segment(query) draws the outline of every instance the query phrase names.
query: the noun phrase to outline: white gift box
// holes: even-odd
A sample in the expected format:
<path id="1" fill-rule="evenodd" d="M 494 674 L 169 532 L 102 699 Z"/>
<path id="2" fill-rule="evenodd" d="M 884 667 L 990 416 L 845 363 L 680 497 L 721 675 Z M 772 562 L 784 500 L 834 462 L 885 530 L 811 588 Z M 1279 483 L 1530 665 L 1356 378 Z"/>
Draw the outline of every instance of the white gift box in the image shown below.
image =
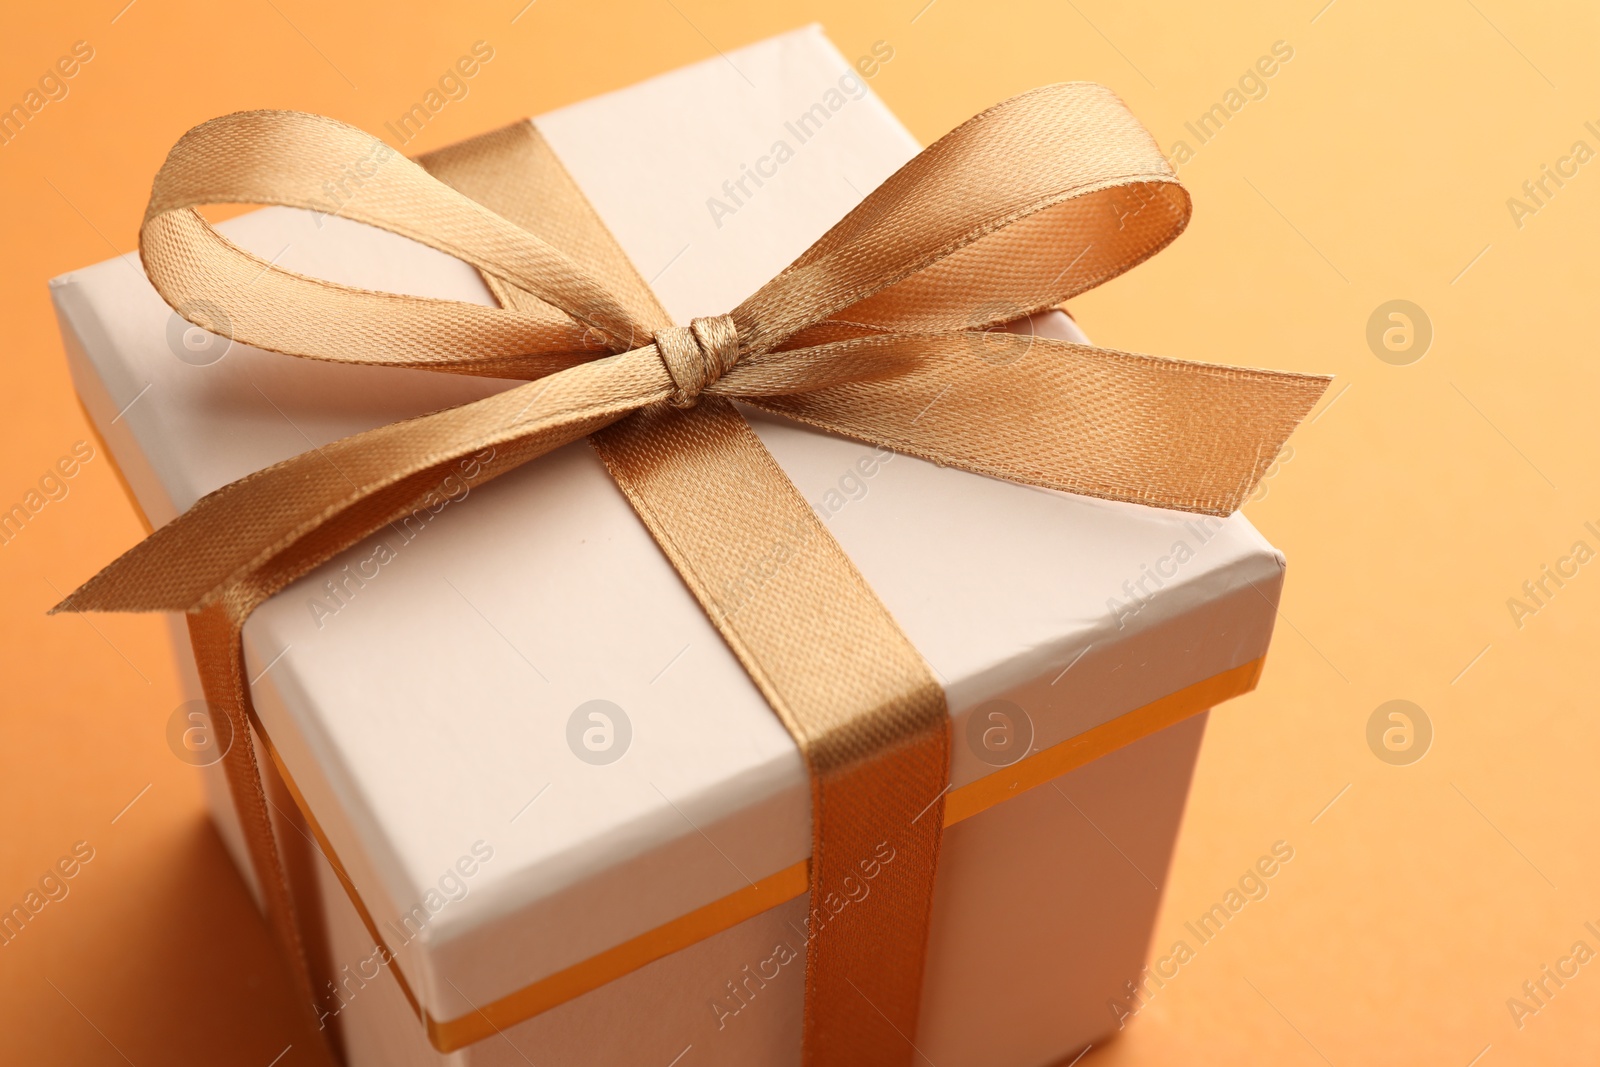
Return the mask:
<path id="1" fill-rule="evenodd" d="M 800 1049 L 810 796 L 799 752 L 585 443 L 574 444 L 466 494 L 445 488 L 425 519 L 372 537 L 286 589 L 254 613 L 244 632 L 253 699 L 270 746 L 257 737 L 326 995 L 322 1010 L 351 1064 L 798 1064 Z M 1028 488 L 949 469 L 752 412 L 753 426 L 945 685 L 953 721 L 953 773 L 917 1050 L 939 1066 L 1029 1067 L 1064 1061 L 1119 1025 L 1109 1001 L 1140 975 L 1208 707 L 1254 686 L 1271 632 L 1285 561 L 1241 516 L 1212 519 Z M 920 148 L 867 84 L 894 53 L 885 43 L 851 64 L 812 26 L 533 120 L 675 319 L 725 312 L 777 272 Z M 147 520 L 160 526 L 206 493 L 265 465 L 364 429 L 490 394 L 513 382 L 294 359 L 201 334 L 162 303 L 131 253 L 52 282 L 75 385 Z M 235 242 L 289 269 L 367 288 L 493 303 L 471 267 L 413 242 L 329 215 L 271 207 L 221 226 Z M 207 776 L 215 819 L 247 878 L 250 872 L 219 766 Z M 1037 332 L 1081 338 L 1059 311 L 1034 320 Z M 351 882 L 343 886 L 321 852 L 339 859 Z"/>

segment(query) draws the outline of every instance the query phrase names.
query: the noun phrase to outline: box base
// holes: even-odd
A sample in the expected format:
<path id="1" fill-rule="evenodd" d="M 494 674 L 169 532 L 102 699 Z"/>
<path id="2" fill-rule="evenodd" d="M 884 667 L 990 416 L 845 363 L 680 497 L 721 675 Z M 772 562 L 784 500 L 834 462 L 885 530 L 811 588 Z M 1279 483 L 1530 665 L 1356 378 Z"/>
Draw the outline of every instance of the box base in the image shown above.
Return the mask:
<path id="1" fill-rule="evenodd" d="M 922 1018 L 915 1043 L 922 1057 L 943 1067 L 1043 1067 L 1063 1063 L 1117 1031 L 1118 1019 L 1110 1005 L 1144 963 L 1208 714 L 1201 712 L 947 829 L 936 890 Z M 331 1044 L 350 1067 L 512 1067 L 532 1061 L 603 1067 L 621 1062 L 676 1063 L 692 1050 L 697 1065 L 800 1065 L 806 899 L 804 895 L 452 1054 L 437 1052 L 391 971 L 377 962 L 376 949 L 356 909 L 305 828 L 286 825 L 299 814 L 268 759 L 260 763 L 279 814 L 279 834 L 326 997 L 324 1021 Z M 220 764 L 205 770 L 213 820 L 260 904 Z"/>

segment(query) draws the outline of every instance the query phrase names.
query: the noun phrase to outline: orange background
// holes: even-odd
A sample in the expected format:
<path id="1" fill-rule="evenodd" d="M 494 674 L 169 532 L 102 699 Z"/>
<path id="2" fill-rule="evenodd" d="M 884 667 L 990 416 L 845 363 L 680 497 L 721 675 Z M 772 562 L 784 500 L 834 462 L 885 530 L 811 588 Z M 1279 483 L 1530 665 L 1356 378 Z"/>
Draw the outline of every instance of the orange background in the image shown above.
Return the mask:
<path id="1" fill-rule="evenodd" d="M 988 104 L 1043 82 L 1086 78 L 1114 86 L 1168 149 L 1278 40 L 1295 55 L 1180 171 L 1198 206 L 1188 234 L 1153 262 L 1074 305 L 1091 337 L 1135 351 L 1337 374 L 1330 394 L 1248 514 L 1292 560 L 1281 625 L 1261 690 L 1212 716 L 1155 943 L 1165 948 L 1279 838 L 1295 847 L 1295 860 L 1112 1041 L 1080 1063 L 1589 1064 L 1600 1058 L 1600 963 L 1590 963 L 1519 1030 L 1505 1002 L 1600 924 L 1595 687 L 1600 565 L 1586 566 L 1519 628 L 1505 602 L 1599 523 L 1590 299 L 1600 281 L 1591 241 L 1600 228 L 1600 163 L 1587 164 L 1519 227 L 1505 203 L 1581 138 L 1600 150 L 1593 5 L 1471 0 L 1122 5 L 1103 0 L 999 5 L 971 0 L 729 3 L 647 0 L 624 5 L 548 0 L 423 5 L 99 0 L 81 5 L 10 5 L 0 40 L 0 104 L 19 98 L 78 39 L 96 56 L 0 155 L 4 364 L 0 374 L 0 508 L 19 500 L 87 431 L 73 399 L 45 286 L 47 278 L 133 248 L 150 180 L 169 145 L 194 122 L 242 107 L 300 107 L 380 131 L 476 39 L 492 43 L 497 59 L 406 149 L 422 151 L 816 19 L 849 56 L 886 39 L 897 51 L 873 86 L 925 143 Z M 0 958 L 0 1019 L 16 1062 L 328 1062 L 294 1012 L 265 930 L 204 815 L 197 777 L 169 753 L 162 731 L 181 696 L 160 619 L 42 614 L 51 603 L 142 535 L 104 457 L 92 461 L 0 554 L 0 904 L 18 899 L 78 840 L 95 856 Z M 1368 716 L 1395 697 L 1417 702 L 1435 728 L 1431 751 L 1409 767 L 1381 763 L 1365 741 Z M 1434 326 L 1431 350 L 1406 367 L 1380 362 L 1365 339 L 1373 309 L 1397 297 L 1420 304 Z"/>

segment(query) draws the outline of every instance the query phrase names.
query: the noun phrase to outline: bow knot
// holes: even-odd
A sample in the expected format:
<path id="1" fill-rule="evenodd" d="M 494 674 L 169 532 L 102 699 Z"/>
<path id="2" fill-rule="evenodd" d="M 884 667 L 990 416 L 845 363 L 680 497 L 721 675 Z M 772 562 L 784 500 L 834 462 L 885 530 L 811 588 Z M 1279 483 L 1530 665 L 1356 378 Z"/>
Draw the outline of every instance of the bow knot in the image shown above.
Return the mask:
<path id="1" fill-rule="evenodd" d="M 689 327 L 665 327 L 657 331 L 654 341 L 659 356 L 677 390 L 670 400 L 673 405 L 682 408 L 692 407 L 701 393 L 737 363 L 740 355 L 738 331 L 732 318 L 726 314 L 692 319 Z"/>

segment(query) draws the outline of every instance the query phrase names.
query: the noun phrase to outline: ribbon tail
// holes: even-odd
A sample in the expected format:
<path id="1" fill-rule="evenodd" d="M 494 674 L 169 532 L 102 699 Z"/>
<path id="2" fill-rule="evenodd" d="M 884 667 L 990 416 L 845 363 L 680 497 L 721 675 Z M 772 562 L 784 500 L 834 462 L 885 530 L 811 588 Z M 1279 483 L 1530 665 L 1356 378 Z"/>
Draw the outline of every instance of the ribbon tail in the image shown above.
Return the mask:
<path id="1" fill-rule="evenodd" d="M 898 334 L 845 341 L 782 353 L 743 364 L 717 383 L 717 390 L 777 414 L 939 463 L 1011 481 L 1096 497 L 1217 515 L 1235 512 L 1266 472 L 1290 434 L 1323 395 L 1329 377 L 1178 361 L 999 331 L 959 331 L 939 334 Z M 785 362 L 796 367 L 797 379 L 786 380 Z M 808 391 L 799 379 L 825 383 Z"/>
<path id="2" fill-rule="evenodd" d="M 327 559 L 427 503 L 479 485 L 670 395 L 673 386 L 652 346 L 580 366 L 475 402 L 347 437 L 262 470 L 215 491 L 119 558 L 51 610 L 56 611 L 197 611 L 233 590 L 249 590 L 248 610 Z"/>

